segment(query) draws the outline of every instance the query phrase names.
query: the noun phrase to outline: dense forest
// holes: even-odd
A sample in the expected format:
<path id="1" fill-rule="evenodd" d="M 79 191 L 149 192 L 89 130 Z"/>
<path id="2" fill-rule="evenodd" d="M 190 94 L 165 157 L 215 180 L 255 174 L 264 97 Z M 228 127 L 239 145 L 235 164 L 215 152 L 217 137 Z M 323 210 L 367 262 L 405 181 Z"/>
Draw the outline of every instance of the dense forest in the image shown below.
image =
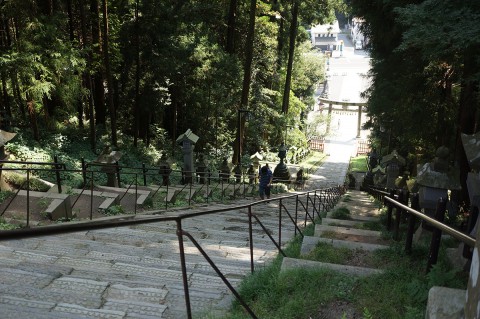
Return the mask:
<path id="1" fill-rule="evenodd" d="M 277 147 L 283 140 L 286 127 L 291 129 L 289 145 L 305 146 L 308 133 L 303 115 L 314 104 L 313 92 L 324 77 L 323 58 L 312 51 L 307 30 L 311 24 L 333 21 L 335 12 L 344 4 L 338 0 L 309 1 L 289 0 L 161 0 L 0 0 L 0 129 L 13 132 L 28 132 L 38 142 L 65 127 L 76 130 L 78 138 L 88 139 L 92 150 L 97 151 L 106 145 L 119 148 L 119 140 L 126 140 L 134 146 L 150 144 L 168 154 L 174 150 L 176 138 L 190 128 L 200 138 L 194 150 L 217 156 L 229 156 L 236 164 L 239 142 L 244 156 Z M 98 145 L 106 137 L 108 142 Z"/>
<path id="2" fill-rule="evenodd" d="M 369 40 L 369 49 L 372 60 L 372 66 L 370 74 L 371 86 L 364 94 L 368 101 L 368 112 L 371 117 L 367 126 L 372 130 L 372 139 L 375 146 L 384 153 L 388 145 L 390 150 L 395 148 L 404 155 L 409 155 L 411 165 L 410 172 L 415 174 L 415 163 L 432 160 L 437 148 L 445 144 L 450 150 L 451 154 L 449 159 L 452 166 L 458 166 L 465 201 L 468 201 L 466 182 L 467 173 L 471 170 L 461 141 L 461 134 L 473 134 L 479 131 L 478 124 L 479 120 L 480 46 L 480 2 L 473 0 L 460 1 L 440 0 L 356 0 L 351 2 L 352 14 L 364 19 L 363 30 Z"/>

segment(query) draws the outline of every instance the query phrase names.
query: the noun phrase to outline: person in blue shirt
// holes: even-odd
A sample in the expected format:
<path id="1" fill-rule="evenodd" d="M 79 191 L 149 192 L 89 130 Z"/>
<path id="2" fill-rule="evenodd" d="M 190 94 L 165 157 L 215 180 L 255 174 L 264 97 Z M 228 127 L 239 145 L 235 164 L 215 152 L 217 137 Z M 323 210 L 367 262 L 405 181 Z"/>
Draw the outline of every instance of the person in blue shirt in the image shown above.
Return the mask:
<path id="1" fill-rule="evenodd" d="M 270 197 L 270 187 L 272 182 L 273 176 L 272 172 L 269 167 L 267 162 L 266 166 L 261 167 L 259 177 L 259 194 L 262 201 L 265 197 L 265 194 L 268 200 Z"/>

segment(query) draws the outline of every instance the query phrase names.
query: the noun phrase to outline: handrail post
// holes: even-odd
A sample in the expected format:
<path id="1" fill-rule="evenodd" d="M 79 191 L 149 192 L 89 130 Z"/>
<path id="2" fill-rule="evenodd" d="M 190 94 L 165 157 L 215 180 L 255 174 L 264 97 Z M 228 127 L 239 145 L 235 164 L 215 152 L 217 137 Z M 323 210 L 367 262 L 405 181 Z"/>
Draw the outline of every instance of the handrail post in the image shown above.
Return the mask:
<path id="1" fill-rule="evenodd" d="M 433 265 L 437 262 L 440 245 L 442 231 L 436 227 L 433 227 L 432 234 L 431 242 L 429 251 L 427 267 L 426 272 L 428 273 L 431 269 Z M 446 209 L 447 199 L 444 198 L 440 198 L 437 203 L 437 206 L 435 214 L 435 220 L 443 223 L 444 219 L 445 211 Z"/>
<path id="2" fill-rule="evenodd" d="M 278 244 L 279 242 L 279 247 L 281 247 L 281 243 L 282 227 L 282 207 L 283 205 L 282 200 L 280 197 L 279 204 L 279 230 L 278 228 L 279 237 Z"/>
<path id="3" fill-rule="evenodd" d="M 135 173 L 135 197 L 134 210 L 134 214 L 135 216 L 137 212 L 137 208 L 138 192 L 138 173 Z M 144 177 L 145 179 L 145 174 Z"/>
<path id="4" fill-rule="evenodd" d="M 142 167 L 143 177 L 144 186 L 147 186 L 147 179 L 146 174 L 147 170 L 145 164 L 146 163 L 142 163 Z"/>
<path id="5" fill-rule="evenodd" d="M 305 211 L 304 227 L 306 227 L 307 223 L 308 213 L 308 208 L 309 200 L 310 192 L 307 192 L 306 204 Z"/>
<path id="6" fill-rule="evenodd" d="M 86 181 L 87 178 L 86 175 L 86 165 L 85 160 L 82 156 L 81 161 L 81 165 L 83 181 L 83 184 L 84 188 L 87 182 Z"/>
<path id="7" fill-rule="evenodd" d="M 116 174 L 117 174 L 118 187 L 121 187 L 120 169 L 119 163 L 117 160 L 115 163 Z"/>
<path id="8" fill-rule="evenodd" d="M 27 169 L 27 223 L 27 227 L 29 226 L 30 212 L 30 169 Z"/>
<path id="9" fill-rule="evenodd" d="M 58 159 L 57 155 L 54 155 L 54 160 L 55 166 L 54 164 L 55 169 L 55 173 L 57 182 L 58 191 L 61 195 L 62 191 L 61 182 L 59 168 L 60 170 L 60 166 L 58 164 L 57 166 L 58 160 Z"/>
<path id="10" fill-rule="evenodd" d="M 402 211 L 403 210 L 398 207 L 396 207 L 395 210 L 395 215 L 394 234 L 394 239 L 397 241 L 401 240 L 400 239 L 400 223 L 401 219 Z M 397 192 L 398 196 L 398 201 L 403 204 L 405 204 L 405 202 L 404 198 L 405 194 L 402 189 Z"/>
<path id="11" fill-rule="evenodd" d="M 90 204 L 90 220 L 93 220 L 93 184 L 94 186 L 93 177 L 94 173 L 95 172 L 91 171 L 91 182 L 90 180 L 91 187 Z"/>
<path id="12" fill-rule="evenodd" d="M 387 226 L 386 224 L 387 230 L 391 230 L 392 217 L 393 205 L 393 204 L 389 202 L 385 205 L 387 205 Z M 393 199 L 394 199 L 394 191 L 390 191 L 390 193 L 389 197 Z"/>
<path id="13" fill-rule="evenodd" d="M 183 233 L 181 221 L 181 219 L 177 219 L 176 221 L 177 225 L 177 234 L 179 245 L 181 268 L 183 282 L 185 299 L 187 316 L 188 319 L 192 319 L 192 315 L 191 308 L 189 291 L 187 275 L 186 266 L 185 253 L 184 248 Z"/>
<path id="14" fill-rule="evenodd" d="M 169 183 L 167 183 L 166 188 L 165 203 L 165 210 L 168 210 L 168 195 L 169 187 Z"/>
<path id="15" fill-rule="evenodd" d="M 297 194 L 295 198 L 296 198 L 295 207 L 295 221 L 294 234 L 296 237 L 297 233 L 298 217 L 298 207 L 299 195 Z"/>
<path id="16" fill-rule="evenodd" d="M 254 271 L 254 264 L 253 245 L 253 235 L 252 216 L 252 212 L 251 205 L 249 205 L 248 208 L 248 212 L 249 232 L 249 239 L 250 257 L 250 261 L 251 273 L 255 272 Z"/>
<path id="17" fill-rule="evenodd" d="M 414 230 L 416 219 L 415 215 L 411 213 L 408 213 L 408 225 L 406 237 L 405 248 L 405 253 L 410 254 L 412 250 L 412 245 L 414 233 Z M 418 193 L 416 193 L 411 195 L 411 208 L 418 211 L 420 210 L 419 201 L 419 197 Z"/>

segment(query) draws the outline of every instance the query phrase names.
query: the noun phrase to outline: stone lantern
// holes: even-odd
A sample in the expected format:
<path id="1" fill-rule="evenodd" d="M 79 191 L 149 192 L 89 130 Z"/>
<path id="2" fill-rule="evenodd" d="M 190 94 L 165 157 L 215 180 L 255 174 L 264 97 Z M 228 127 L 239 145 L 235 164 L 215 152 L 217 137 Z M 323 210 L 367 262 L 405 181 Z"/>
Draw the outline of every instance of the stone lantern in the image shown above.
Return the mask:
<path id="1" fill-rule="evenodd" d="M 466 155 L 470 168 L 472 171 L 468 173 L 466 182 L 469 195 L 470 204 L 472 208 L 470 211 L 470 219 L 468 223 L 470 234 L 475 237 L 479 227 L 480 228 L 479 215 L 474 216 L 474 206 L 480 211 L 480 132 L 473 135 L 462 134 L 461 136 Z"/>
<path id="2" fill-rule="evenodd" d="M 177 139 L 176 142 L 182 146 L 182 149 L 184 161 L 182 171 L 183 169 L 183 179 L 184 183 L 193 183 L 193 177 L 192 179 L 194 168 L 193 153 L 194 147 L 199 138 L 198 136 L 193 133 L 189 128 L 185 133 L 181 134 Z"/>
<path id="3" fill-rule="evenodd" d="M 374 186 L 383 188 L 384 187 L 386 182 L 385 169 L 383 168 L 379 165 L 376 166 L 376 167 L 372 169 L 373 178 L 373 182 Z"/>
<path id="4" fill-rule="evenodd" d="M 16 133 L 12 133 L 1 130 L 0 131 L 0 160 L 4 161 L 8 159 L 8 155 L 5 152 L 5 144 L 16 136 Z M 9 188 L 5 182 L 4 177 L 1 170 L 0 171 L 0 188 L 3 190 L 9 190 Z M 0 164 L 0 168 L 1 168 L 3 164 Z"/>
<path id="5" fill-rule="evenodd" d="M 480 208 L 480 132 L 473 135 L 469 135 L 463 134 L 461 136 L 467 159 L 469 163 L 470 168 L 472 171 L 468 173 L 467 180 L 467 185 L 471 206 L 475 206 Z"/>
<path id="6" fill-rule="evenodd" d="M 391 189 L 396 189 L 395 182 L 399 175 L 400 171 L 400 167 L 405 165 L 405 159 L 401 156 L 400 156 L 395 149 L 393 152 L 386 156 L 382 158 L 381 165 L 385 168 L 385 172 L 387 177 L 386 184 L 386 188 Z"/>
<path id="7" fill-rule="evenodd" d="M 290 174 L 288 170 L 288 168 L 284 162 L 284 161 L 286 157 L 287 149 L 284 143 L 282 143 L 279 149 L 278 157 L 280 158 L 280 162 L 275 168 L 273 174 L 274 178 L 279 181 L 284 182 L 289 182 L 290 178 Z"/>
<path id="8" fill-rule="evenodd" d="M 417 176 L 416 183 L 418 186 L 419 199 L 420 207 L 424 209 L 425 213 L 430 216 L 434 215 L 439 197 L 447 198 L 448 194 L 448 190 L 457 190 L 461 189 L 460 184 L 453 171 L 449 169 L 448 161 L 449 149 L 443 146 L 437 149 L 435 158 L 433 162 L 424 164 L 419 170 Z"/>
<path id="9" fill-rule="evenodd" d="M 252 160 L 253 171 L 255 172 L 254 183 L 258 183 L 258 173 L 260 169 L 260 161 L 263 160 L 263 156 L 260 153 L 256 152 L 256 153 L 250 156 L 251 162 Z"/>
<path id="10" fill-rule="evenodd" d="M 203 154 L 199 154 L 199 156 L 196 163 L 196 172 L 198 176 L 198 182 L 201 184 L 205 184 L 206 180 L 205 177 L 209 176 L 208 175 L 208 171 L 206 162 L 204 157 Z"/>
<path id="11" fill-rule="evenodd" d="M 118 179 L 116 175 L 117 163 L 122 156 L 121 152 L 117 151 L 112 151 L 107 145 L 97 159 L 93 162 L 103 164 L 101 170 L 106 173 L 107 177 L 107 186 L 112 187 L 119 187 L 119 183 Z"/>
<path id="12" fill-rule="evenodd" d="M 165 186 L 170 185 L 170 177 L 169 179 L 172 170 L 171 169 L 167 156 L 165 153 L 163 153 L 157 164 L 158 164 L 159 168 L 159 173 L 162 177 L 162 186 Z"/>

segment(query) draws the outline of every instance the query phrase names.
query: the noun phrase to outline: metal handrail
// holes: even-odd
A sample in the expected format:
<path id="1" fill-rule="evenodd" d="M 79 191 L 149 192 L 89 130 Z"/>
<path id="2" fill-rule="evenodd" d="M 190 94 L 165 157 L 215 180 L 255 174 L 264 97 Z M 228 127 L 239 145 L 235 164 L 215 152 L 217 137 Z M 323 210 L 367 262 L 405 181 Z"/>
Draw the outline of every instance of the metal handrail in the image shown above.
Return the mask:
<path id="1" fill-rule="evenodd" d="M 461 241 L 471 247 L 475 247 L 476 241 L 474 238 L 460 232 L 426 215 L 421 212 L 415 210 L 385 195 L 385 200 L 393 204 L 398 207 L 411 213 L 425 221 L 431 224 L 435 227 L 451 235 L 455 238 Z"/>
<path id="2" fill-rule="evenodd" d="M 0 240 L 15 239 L 52 235 L 82 231 L 88 231 L 96 229 L 101 229 L 160 222 L 175 221 L 177 226 L 178 243 L 180 247 L 180 260 L 182 268 L 187 316 L 191 319 L 191 309 L 189 292 L 188 288 L 186 271 L 185 254 L 183 250 L 183 236 L 187 236 L 211 265 L 227 286 L 240 301 L 252 318 L 258 318 L 241 299 L 235 289 L 231 286 L 206 253 L 189 233 L 184 231 L 181 226 L 184 219 L 213 214 L 229 211 L 237 209 L 247 208 L 249 223 L 249 234 L 251 262 L 251 270 L 254 271 L 253 264 L 253 247 L 252 224 L 252 217 L 256 220 L 277 248 L 281 254 L 285 256 L 285 254 L 281 248 L 281 243 L 282 220 L 281 215 L 283 206 L 282 201 L 286 199 L 294 198 L 298 201 L 298 194 L 278 197 L 274 199 L 258 201 L 253 203 L 240 205 L 208 211 L 202 211 L 185 213 L 175 216 L 143 216 L 139 215 L 109 218 L 98 221 L 91 221 L 43 226 L 36 228 L 16 229 L 12 230 L 0 231 Z M 279 234 L 278 242 L 274 240 L 267 230 L 262 224 L 257 216 L 253 214 L 251 208 L 256 205 L 279 200 Z M 328 190 L 337 196 L 341 195 L 342 191 L 340 188 L 335 189 L 332 188 Z M 296 220 L 293 219 L 287 210 L 287 214 L 292 222 Z M 302 194 L 309 196 L 310 191 Z M 155 214 L 155 210 L 151 213 Z"/>

